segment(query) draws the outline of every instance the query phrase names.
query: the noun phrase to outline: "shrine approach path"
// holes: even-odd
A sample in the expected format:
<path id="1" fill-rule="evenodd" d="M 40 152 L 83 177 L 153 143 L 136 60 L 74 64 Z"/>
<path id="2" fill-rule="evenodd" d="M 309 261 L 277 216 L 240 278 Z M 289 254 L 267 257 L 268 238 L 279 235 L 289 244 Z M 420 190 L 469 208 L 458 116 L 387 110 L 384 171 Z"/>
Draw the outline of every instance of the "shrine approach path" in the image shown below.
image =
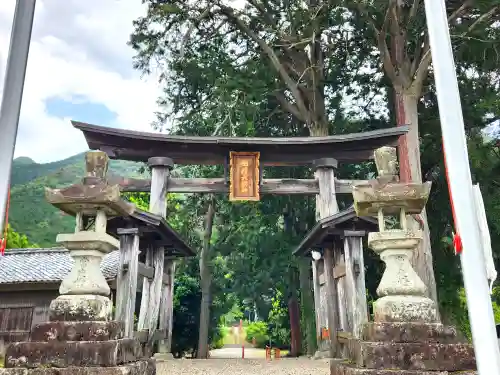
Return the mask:
<path id="1" fill-rule="evenodd" d="M 277 360 L 268 361 L 265 359 L 252 359 L 216 358 L 212 358 L 205 360 L 197 360 L 187 359 L 171 360 L 157 363 L 157 374 L 162 375 L 270 375 L 330 375 L 330 370 L 329 360 L 312 360 L 308 358 L 284 358 Z"/>

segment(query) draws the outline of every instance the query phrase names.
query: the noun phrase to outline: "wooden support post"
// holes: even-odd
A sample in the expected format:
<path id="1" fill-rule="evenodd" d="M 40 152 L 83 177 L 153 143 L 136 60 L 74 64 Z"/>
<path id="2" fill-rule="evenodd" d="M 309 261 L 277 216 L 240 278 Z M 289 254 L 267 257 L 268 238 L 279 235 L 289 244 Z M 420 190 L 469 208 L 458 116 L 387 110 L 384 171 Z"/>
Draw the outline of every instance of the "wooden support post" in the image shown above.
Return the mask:
<path id="1" fill-rule="evenodd" d="M 332 158 L 323 158 L 315 161 L 313 165 L 316 169 L 315 175 L 319 185 L 319 193 L 317 196 L 317 213 L 320 219 L 336 214 L 339 210 L 336 198 L 336 193 L 334 169 L 337 167 L 337 161 Z M 337 336 L 338 320 L 337 294 L 333 272 L 334 263 L 333 254 L 333 249 L 325 249 L 324 254 L 324 271 L 326 279 L 327 295 L 327 305 L 328 327 L 330 342 L 330 356 L 334 358 L 338 356 L 338 340 Z"/>
<path id="2" fill-rule="evenodd" d="M 321 325 L 319 324 L 321 320 L 320 313 L 321 306 L 320 297 L 320 293 L 319 270 L 319 264 L 320 260 L 312 260 L 312 267 L 313 289 L 314 301 L 315 313 L 316 329 L 317 347 L 320 348 L 321 346 Z"/>
<path id="3" fill-rule="evenodd" d="M 167 201 L 168 183 L 170 172 L 174 165 L 172 159 L 165 157 L 153 157 L 148 160 L 148 163 L 152 170 L 150 204 L 149 211 L 165 218 L 167 214 Z"/>
<path id="4" fill-rule="evenodd" d="M 335 281 L 333 272 L 334 264 L 334 251 L 331 247 L 324 250 L 324 271 L 326 282 L 326 290 L 327 316 L 330 345 L 329 349 L 331 358 L 337 358 L 339 351 L 339 345 L 337 337 L 338 325 L 337 293 L 335 285 Z"/>
<path id="5" fill-rule="evenodd" d="M 150 285 L 149 304 L 149 309 L 147 325 L 149 334 L 148 335 L 148 345 L 150 349 L 153 348 L 156 330 L 158 326 L 158 322 L 163 285 L 162 281 L 163 277 L 164 263 L 164 248 L 155 248 L 152 256 L 154 271 L 154 277 Z"/>
<path id="6" fill-rule="evenodd" d="M 171 344 L 173 316 L 173 290 L 175 266 L 174 262 L 170 260 L 165 262 L 164 249 L 156 249 L 153 260 L 155 267 L 155 273 L 153 282 L 151 286 L 150 304 L 152 309 L 149 324 L 154 330 L 158 324 L 160 332 L 165 332 L 159 343 L 159 355 L 163 358 L 171 358 Z M 149 165 L 152 169 L 150 211 L 165 218 L 167 217 L 167 196 L 170 172 L 174 165 L 172 159 L 165 157 L 153 157 L 148 160 Z M 164 286 L 162 282 L 165 267 L 168 277 L 169 285 Z M 150 339 L 153 337 L 150 332 Z"/>
<path id="7" fill-rule="evenodd" d="M 138 276 L 139 234 L 138 228 L 127 228 L 125 229 L 118 229 L 118 233 L 120 237 L 119 266 L 117 277 L 116 305 L 115 312 L 115 320 L 124 322 L 124 338 L 134 338 L 134 316 L 136 300 Z"/>
<path id="8" fill-rule="evenodd" d="M 337 295 L 338 310 L 339 318 L 339 327 L 341 331 L 346 332 L 350 332 L 350 329 L 348 321 L 349 320 L 348 316 L 350 312 L 348 311 L 348 307 L 346 306 L 347 292 L 345 282 L 345 269 L 344 254 L 342 253 L 341 246 L 340 248 L 336 242 L 334 253 L 334 276 L 336 285 Z"/>
<path id="9" fill-rule="evenodd" d="M 334 258 L 334 272 L 335 286 L 337 293 L 337 308 L 339 328 L 339 332 L 346 333 L 350 333 L 351 331 L 349 324 L 349 317 L 351 313 L 348 308 L 347 303 L 347 296 L 348 292 L 346 288 L 345 277 L 345 268 L 344 255 L 342 252 L 342 246 L 339 246 L 339 243 L 335 243 Z M 347 358 L 347 347 L 338 341 L 338 354 L 340 354 L 342 358 Z"/>
<path id="10" fill-rule="evenodd" d="M 149 314 L 150 294 L 150 290 L 151 280 L 146 277 L 143 277 L 142 282 L 142 290 L 140 310 L 138 321 L 137 328 L 138 333 L 141 334 L 148 331 Z M 145 251 L 145 264 L 148 268 L 153 266 L 153 248 L 149 246 Z"/>
<path id="11" fill-rule="evenodd" d="M 166 274 L 166 278 L 167 282 L 162 291 L 160 306 L 159 325 L 159 329 L 166 332 L 165 340 L 160 340 L 159 353 L 171 353 L 172 341 L 173 319 L 173 306 L 174 284 L 174 279 L 176 263 L 171 259 L 166 259 L 165 262 L 164 271 Z"/>
<path id="12" fill-rule="evenodd" d="M 362 233 L 355 235 L 349 235 L 344 238 L 344 247 L 346 270 L 346 285 L 348 292 L 348 296 L 347 305 L 352 315 L 351 326 L 354 339 L 361 339 L 363 327 L 368 321 L 368 313 L 365 280 L 365 272 L 364 267 Z"/>

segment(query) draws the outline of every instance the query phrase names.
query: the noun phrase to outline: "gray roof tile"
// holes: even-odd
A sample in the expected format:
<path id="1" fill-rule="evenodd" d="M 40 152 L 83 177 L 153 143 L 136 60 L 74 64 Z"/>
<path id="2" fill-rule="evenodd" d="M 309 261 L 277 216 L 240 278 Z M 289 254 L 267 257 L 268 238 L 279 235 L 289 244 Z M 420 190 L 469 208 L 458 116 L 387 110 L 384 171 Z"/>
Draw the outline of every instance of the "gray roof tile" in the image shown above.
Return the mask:
<path id="1" fill-rule="evenodd" d="M 70 272 L 73 262 L 67 249 L 61 248 L 47 248 L 43 249 L 7 249 L 4 256 L 0 256 L 0 284 L 24 283 L 39 282 L 59 282 Z M 101 264 L 101 269 L 106 279 L 112 279 L 116 278 L 119 260 L 119 251 L 113 251 L 104 257 Z"/>

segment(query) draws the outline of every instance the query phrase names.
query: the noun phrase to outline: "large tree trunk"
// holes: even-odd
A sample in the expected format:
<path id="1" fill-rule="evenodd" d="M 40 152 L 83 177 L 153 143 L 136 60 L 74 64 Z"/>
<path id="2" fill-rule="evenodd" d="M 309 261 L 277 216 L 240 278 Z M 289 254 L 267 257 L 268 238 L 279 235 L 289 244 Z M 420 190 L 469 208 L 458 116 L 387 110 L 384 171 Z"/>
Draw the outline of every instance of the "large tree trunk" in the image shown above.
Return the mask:
<path id="1" fill-rule="evenodd" d="M 299 285 L 298 278 L 298 274 L 295 269 L 296 268 L 290 267 L 288 274 L 288 286 L 287 290 L 290 327 L 291 345 L 290 355 L 293 357 L 298 357 L 302 352 L 302 342 L 300 322 L 300 308 L 297 296 L 297 292 Z M 290 237 L 296 232 L 296 228 L 293 223 L 295 222 L 294 211 L 289 207 L 283 212 L 284 230 Z"/>
<path id="2" fill-rule="evenodd" d="M 212 197 L 209 204 L 205 219 L 205 229 L 202 249 L 199 262 L 200 274 L 200 280 L 202 295 L 200 310 L 199 339 L 198 343 L 197 358 L 202 359 L 207 359 L 209 350 L 208 345 L 208 338 L 210 319 L 211 293 L 210 292 L 212 279 L 210 269 L 210 264 L 211 256 L 210 252 L 211 248 L 210 241 L 212 236 L 213 224 L 215 213 L 215 203 Z"/>
<path id="3" fill-rule="evenodd" d="M 420 146 L 418 120 L 418 96 L 406 92 L 402 89 L 395 89 L 395 99 L 397 126 L 408 125 L 410 129 L 406 135 L 400 138 L 398 147 L 400 168 L 400 177 L 402 182 L 422 182 L 422 176 L 420 160 Z M 423 241 L 414 254 L 413 261 L 413 265 L 417 273 L 428 288 L 428 296 L 437 303 L 437 292 L 434 272 L 429 229 L 425 209 L 421 216 L 423 223 L 423 228 L 424 236 Z M 412 219 L 408 221 L 415 229 L 421 226 L 416 220 Z"/>
<path id="4" fill-rule="evenodd" d="M 312 356 L 315 354 L 316 348 L 316 326 L 314 308 L 314 301 L 311 287 L 310 272 L 311 262 L 305 258 L 301 258 L 299 261 L 299 274 L 300 286 L 302 320 L 305 327 L 306 341 L 306 351 L 307 355 Z"/>
<path id="5" fill-rule="evenodd" d="M 295 291 L 293 291 L 288 301 L 288 306 L 290 322 L 291 332 L 291 346 L 290 355 L 293 357 L 298 357 L 301 353 L 302 349 L 300 323 L 300 312 L 298 300 Z"/>

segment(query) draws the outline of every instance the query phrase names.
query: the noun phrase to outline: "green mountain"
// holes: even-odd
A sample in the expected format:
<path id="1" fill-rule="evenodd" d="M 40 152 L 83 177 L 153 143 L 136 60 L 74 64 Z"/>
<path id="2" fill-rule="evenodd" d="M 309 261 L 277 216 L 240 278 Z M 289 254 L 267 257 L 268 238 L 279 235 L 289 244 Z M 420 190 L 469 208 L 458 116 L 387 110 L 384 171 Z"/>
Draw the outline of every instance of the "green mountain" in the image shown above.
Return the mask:
<path id="1" fill-rule="evenodd" d="M 9 222 L 14 230 L 27 236 L 30 242 L 35 243 L 43 247 L 55 245 L 55 241 L 57 233 L 69 233 L 74 231 L 74 219 L 58 210 L 45 201 L 45 187 L 56 188 L 64 187 L 80 181 L 84 174 L 84 153 L 60 161 L 42 164 L 35 163 L 32 159 L 25 157 L 16 158 L 13 163 L 11 178 L 11 199 L 9 215 Z M 140 177 L 140 169 L 143 164 L 132 162 L 111 160 L 108 174 L 130 177 Z"/>

